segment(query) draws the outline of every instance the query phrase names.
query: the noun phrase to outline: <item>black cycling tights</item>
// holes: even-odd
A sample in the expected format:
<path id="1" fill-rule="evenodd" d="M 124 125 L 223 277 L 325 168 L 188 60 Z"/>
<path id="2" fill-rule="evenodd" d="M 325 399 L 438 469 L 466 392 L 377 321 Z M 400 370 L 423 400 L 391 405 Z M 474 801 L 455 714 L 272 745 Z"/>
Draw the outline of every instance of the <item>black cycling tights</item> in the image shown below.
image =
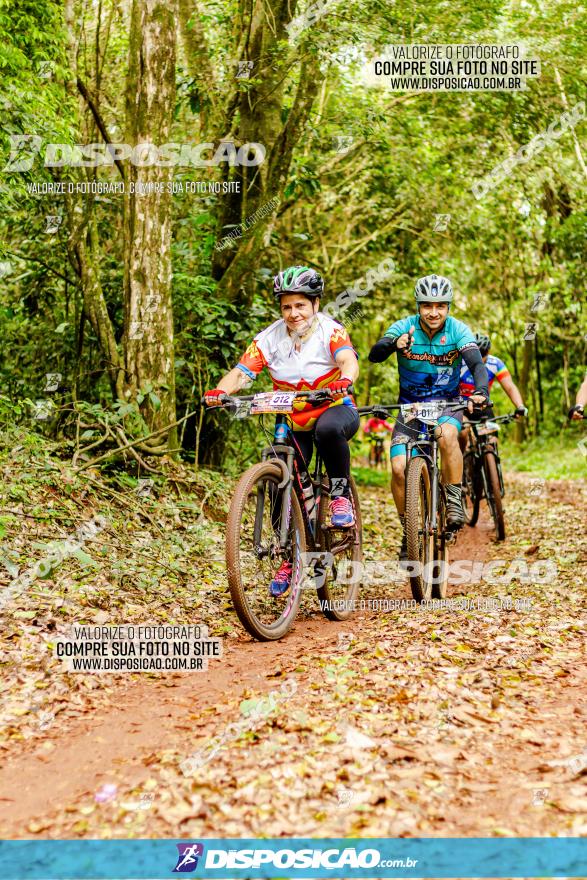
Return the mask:
<path id="1" fill-rule="evenodd" d="M 348 442 L 358 430 L 360 422 L 358 413 L 354 407 L 346 405 L 338 405 L 329 408 L 318 419 L 313 431 L 294 431 L 294 437 L 297 445 L 296 454 L 299 463 L 308 469 L 312 458 L 314 441 L 323 460 L 326 470 L 331 481 L 336 478 L 343 478 L 348 482 L 350 475 L 350 451 Z M 299 459 L 300 451 L 303 458 L 303 463 Z"/>

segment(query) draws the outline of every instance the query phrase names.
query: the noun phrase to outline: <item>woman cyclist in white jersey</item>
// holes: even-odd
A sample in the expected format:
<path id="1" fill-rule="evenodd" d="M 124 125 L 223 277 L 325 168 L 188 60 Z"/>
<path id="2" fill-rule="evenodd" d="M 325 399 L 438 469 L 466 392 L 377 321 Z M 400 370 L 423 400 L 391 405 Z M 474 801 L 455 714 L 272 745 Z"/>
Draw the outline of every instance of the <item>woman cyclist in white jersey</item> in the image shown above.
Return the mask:
<path id="1" fill-rule="evenodd" d="M 275 389 L 292 391 L 328 389 L 335 399 L 317 408 L 302 403 L 299 410 L 291 414 L 296 453 L 304 467 L 309 467 L 314 441 L 324 462 L 331 484 L 331 525 L 336 528 L 348 528 L 356 524 L 350 498 L 350 452 L 348 442 L 359 428 L 359 416 L 347 389 L 359 377 L 358 356 L 344 327 L 338 322 L 318 310 L 324 287 L 323 279 L 316 270 L 303 266 L 294 266 L 279 272 L 274 279 L 274 293 L 279 302 L 282 317 L 257 334 L 235 367 L 220 380 L 217 387 L 206 392 L 205 401 L 208 406 L 220 406 L 225 396 L 233 394 L 248 384 L 266 367 L 272 377 Z M 276 596 L 285 595 L 290 585 L 292 567 L 290 562 L 284 562 L 271 582 L 270 593 Z"/>

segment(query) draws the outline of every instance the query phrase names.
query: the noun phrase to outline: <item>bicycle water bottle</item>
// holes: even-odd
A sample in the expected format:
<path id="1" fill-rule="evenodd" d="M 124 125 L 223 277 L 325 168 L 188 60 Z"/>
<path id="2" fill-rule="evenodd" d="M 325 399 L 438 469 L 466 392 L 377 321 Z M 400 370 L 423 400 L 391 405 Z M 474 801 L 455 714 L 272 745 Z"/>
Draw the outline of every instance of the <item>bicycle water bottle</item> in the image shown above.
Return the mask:
<path id="1" fill-rule="evenodd" d="M 300 473 L 300 479 L 305 508 L 310 522 L 313 523 L 316 517 L 316 501 L 312 482 L 308 473 L 305 470 Z"/>
<path id="2" fill-rule="evenodd" d="M 274 443 L 285 443 L 287 439 L 288 428 L 286 422 L 280 422 L 275 425 L 274 438 Z"/>

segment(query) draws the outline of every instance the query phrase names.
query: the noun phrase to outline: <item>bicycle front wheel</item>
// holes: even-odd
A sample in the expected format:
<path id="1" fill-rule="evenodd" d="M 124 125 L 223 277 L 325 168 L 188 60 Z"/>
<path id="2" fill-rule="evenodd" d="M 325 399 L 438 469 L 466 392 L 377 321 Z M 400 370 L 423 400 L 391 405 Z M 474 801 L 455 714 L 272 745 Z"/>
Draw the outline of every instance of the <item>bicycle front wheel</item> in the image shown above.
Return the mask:
<path id="1" fill-rule="evenodd" d="M 414 569 L 409 575 L 412 593 L 415 600 L 420 602 L 431 597 L 433 582 L 434 538 L 430 525 L 431 507 L 431 492 L 429 472 L 424 457 L 419 456 L 409 459 L 406 471 L 406 504 L 405 517 L 408 557 Z"/>
<path id="2" fill-rule="evenodd" d="M 287 545 L 284 550 L 279 545 L 284 490 L 279 488 L 283 471 L 275 464 L 268 460 L 254 465 L 245 472 L 238 482 L 229 511 L 226 535 L 226 561 L 230 594 L 239 619 L 247 631 L 258 640 L 264 641 L 280 639 L 291 629 L 298 611 L 302 593 L 303 568 L 305 549 L 304 521 L 298 500 L 292 488 L 289 494 Z M 269 589 L 271 582 L 280 566 L 288 561 L 292 568 L 289 591 L 280 597 L 272 596 Z"/>

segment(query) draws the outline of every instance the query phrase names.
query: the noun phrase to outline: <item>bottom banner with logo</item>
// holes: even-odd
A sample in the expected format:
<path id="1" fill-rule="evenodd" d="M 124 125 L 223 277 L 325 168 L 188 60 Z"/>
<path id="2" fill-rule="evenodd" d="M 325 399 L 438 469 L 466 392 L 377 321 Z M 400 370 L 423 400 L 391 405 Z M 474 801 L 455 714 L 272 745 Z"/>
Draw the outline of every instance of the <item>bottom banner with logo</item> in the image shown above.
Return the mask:
<path id="1" fill-rule="evenodd" d="M 0 842 L 0 879 L 5 880 L 137 880 L 157 880 L 187 874 L 202 878 L 220 878 L 224 880 L 266 878 L 443 878 L 585 877 L 587 873 L 587 838 L 408 838 L 326 839 L 302 838 L 293 839 L 109 840 L 71 840 L 53 841 L 25 840 Z"/>

